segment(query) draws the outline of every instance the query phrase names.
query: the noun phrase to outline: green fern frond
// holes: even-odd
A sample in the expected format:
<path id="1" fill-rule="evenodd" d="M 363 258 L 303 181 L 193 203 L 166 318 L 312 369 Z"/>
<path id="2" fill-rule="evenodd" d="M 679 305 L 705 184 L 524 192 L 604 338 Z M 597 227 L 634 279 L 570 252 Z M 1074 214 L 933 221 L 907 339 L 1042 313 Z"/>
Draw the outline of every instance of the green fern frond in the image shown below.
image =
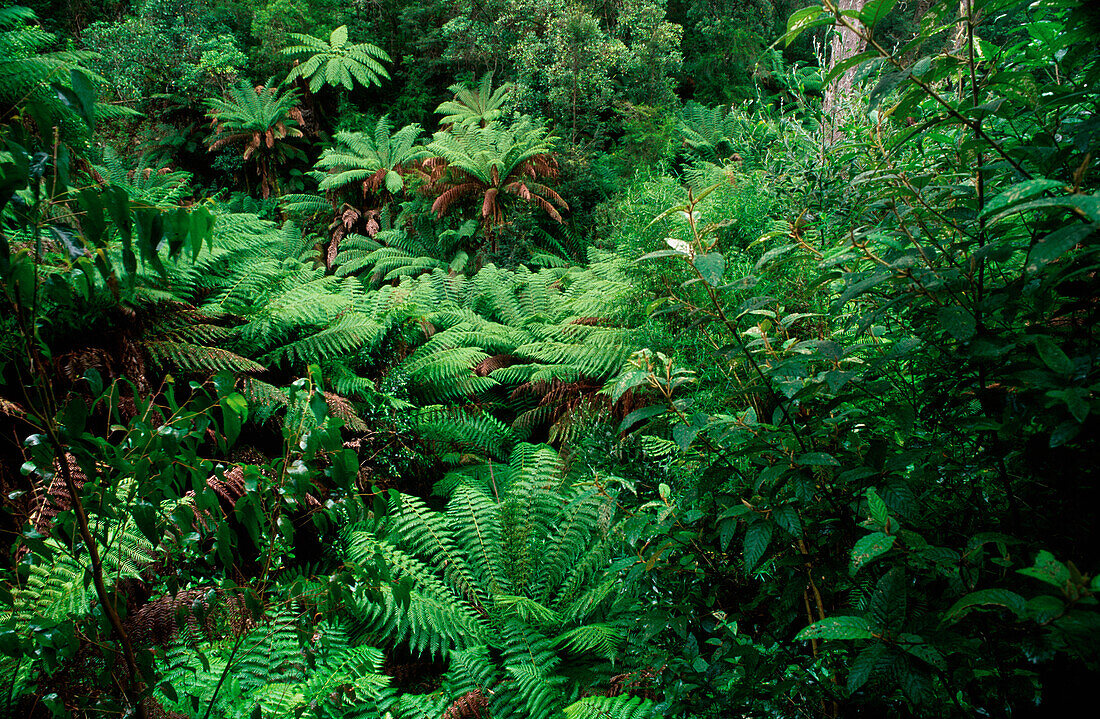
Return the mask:
<path id="1" fill-rule="evenodd" d="M 579 653 L 592 652 L 606 659 L 611 660 L 615 659 L 621 648 L 626 635 L 625 626 L 606 623 L 594 623 L 580 626 L 563 633 L 554 639 L 555 644 Z"/>
<path id="2" fill-rule="evenodd" d="M 299 76 L 309 81 L 310 92 L 315 93 L 326 85 L 351 89 L 357 84 L 363 86 L 380 85 L 383 78 L 390 78 L 381 62 L 392 62 L 391 58 L 381 48 L 369 43 L 349 43 L 347 26 L 340 26 L 333 30 L 328 40 L 292 32 L 290 36 L 299 44 L 286 47 L 280 52 L 289 58 L 300 60 L 288 76 L 286 82 L 291 82 Z"/>
<path id="3" fill-rule="evenodd" d="M 348 313 L 336 319 L 332 324 L 302 339 L 273 350 L 268 356 L 275 360 L 284 358 L 304 364 L 320 362 L 343 356 L 379 342 L 386 328 L 367 316 L 359 313 Z"/>
<path id="4" fill-rule="evenodd" d="M 150 341 L 144 345 L 156 365 L 160 367 L 192 372 L 214 373 L 225 370 L 243 373 L 265 371 L 264 366 L 238 354 L 220 348 L 203 346 L 191 343 L 162 341 Z"/>
<path id="5" fill-rule="evenodd" d="M 663 716 L 657 711 L 656 704 L 651 700 L 638 697 L 618 696 L 614 697 L 590 696 L 578 700 L 563 709 L 565 719 L 659 719 Z"/>
<path id="6" fill-rule="evenodd" d="M 482 459 L 491 458 L 503 459 L 514 438 L 514 434 L 510 427 L 489 414 L 474 415 L 460 409 L 436 406 L 422 408 L 412 420 L 412 429 L 426 440 L 443 446 L 463 455 L 472 455 Z"/>

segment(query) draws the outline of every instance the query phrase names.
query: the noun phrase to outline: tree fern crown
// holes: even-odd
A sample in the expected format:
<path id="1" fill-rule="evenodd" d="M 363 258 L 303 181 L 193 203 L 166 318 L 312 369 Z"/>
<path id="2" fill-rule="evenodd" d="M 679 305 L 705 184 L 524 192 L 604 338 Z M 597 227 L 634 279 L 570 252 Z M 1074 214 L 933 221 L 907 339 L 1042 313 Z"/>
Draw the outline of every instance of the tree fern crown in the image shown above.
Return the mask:
<path id="1" fill-rule="evenodd" d="M 393 61 L 384 50 L 370 43 L 349 43 L 347 26 L 341 26 L 332 31 L 328 41 L 305 34 L 295 33 L 289 34 L 298 44 L 285 47 L 281 54 L 297 62 L 285 80 L 290 83 L 300 77 L 308 82 L 310 92 L 316 93 L 325 85 L 336 87 L 341 86 L 349 90 L 357 84 L 363 86 L 380 85 L 382 79 L 389 79 L 388 73 L 381 63 Z"/>

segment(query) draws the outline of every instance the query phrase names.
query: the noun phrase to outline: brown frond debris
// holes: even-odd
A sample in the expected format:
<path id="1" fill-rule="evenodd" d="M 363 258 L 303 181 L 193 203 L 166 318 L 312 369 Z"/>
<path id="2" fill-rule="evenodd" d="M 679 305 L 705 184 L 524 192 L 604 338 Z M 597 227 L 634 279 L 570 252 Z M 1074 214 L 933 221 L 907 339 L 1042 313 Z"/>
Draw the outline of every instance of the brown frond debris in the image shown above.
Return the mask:
<path id="1" fill-rule="evenodd" d="M 173 595 L 164 595 L 152 600 L 127 617 L 124 623 L 127 633 L 135 643 L 144 646 L 166 646 L 183 630 L 213 638 L 228 632 L 238 636 L 255 627 L 255 622 L 238 592 L 202 587 L 182 590 Z"/>
<path id="2" fill-rule="evenodd" d="M 488 716 L 488 699 L 481 690 L 472 690 L 454 700 L 450 706 L 444 712 L 443 719 L 482 719 Z"/>
<path id="3" fill-rule="evenodd" d="M 324 395 L 328 410 L 332 416 L 336 417 L 344 421 L 345 428 L 352 432 L 360 433 L 368 430 L 366 423 L 356 412 L 351 402 L 347 399 L 339 395 L 332 392 L 325 391 Z"/>
<path id="4" fill-rule="evenodd" d="M 507 354 L 491 356 L 477 363 L 473 368 L 474 374 L 479 377 L 485 377 L 495 370 L 526 362 L 526 360 Z"/>
<path id="5" fill-rule="evenodd" d="M 47 483 L 41 478 L 36 483 L 35 489 L 37 494 L 36 507 L 30 518 L 36 532 L 41 535 L 48 535 L 56 515 L 71 508 L 72 501 L 60 469 L 60 463 L 55 460 L 52 475 Z M 73 454 L 65 454 L 66 459 L 75 487 L 79 491 L 88 479 Z"/>

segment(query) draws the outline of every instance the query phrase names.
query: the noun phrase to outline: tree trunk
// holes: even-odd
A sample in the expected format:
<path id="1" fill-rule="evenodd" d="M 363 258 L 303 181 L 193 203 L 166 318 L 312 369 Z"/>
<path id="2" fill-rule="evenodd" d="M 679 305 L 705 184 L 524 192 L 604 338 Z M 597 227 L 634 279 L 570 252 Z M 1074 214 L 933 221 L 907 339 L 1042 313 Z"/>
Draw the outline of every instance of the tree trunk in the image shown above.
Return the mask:
<path id="1" fill-rule="evenodd" d="M 855 74 L 855 68 L 849 68 L 825 88 L 823 107 L 826 143 L 830 146 L 844 137 L 838 128 L 846 120 L 844 102 L 852 93 Z M 861 36 L 864 28 L 856 19 L 846 17 L 842 19 L 853 27 L 846 26 L 838 20 L 831 37 L 829 55 L 829 69 L 863 51 L 866 46 L 866 40 Z M 836 0 L 836 5 L 839 11 L 861 11 L 868 0 Z"/>

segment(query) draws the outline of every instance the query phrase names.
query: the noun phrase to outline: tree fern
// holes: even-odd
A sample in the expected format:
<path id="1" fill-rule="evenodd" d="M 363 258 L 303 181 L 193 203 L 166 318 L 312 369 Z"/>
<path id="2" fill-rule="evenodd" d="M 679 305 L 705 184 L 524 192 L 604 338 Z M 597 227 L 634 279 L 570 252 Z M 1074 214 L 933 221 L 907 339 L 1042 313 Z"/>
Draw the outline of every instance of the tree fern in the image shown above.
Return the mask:
<path id="1" fill-rule="evenodd" d="M 617 696 L 613 697 L 597 696 L 583 697 L 563 709 L 565 719 L 658 719 L 662 716 L 657 710 L 655 703 L 650 700 L 637 697 Z"/>
<path id="2" fill-rule="evenodd" d="M 509 463 L 454 472 L 449 488 L 450 499 L 444 512 L 433 511 L 422 500 L 402 494 L 394 498 L 386 516 L 376 518 L 373 529 L 349 532 L 345 552 L 352 567 L 368 567 L 379 557 L 388 564 L 395 581 L 412 581 L 406 607 L 395 600 L 391 583 L 377 588 L 382 600 L 363 595 L 360 612 L 376 633 L 385 631 L 415 652 L 442 653 L 450 658 L 450 669 L 443 679 L 444 691 L 456 706 L 485 701 L 492 717 L 551 717 L 576 700 L 582 690 L 609 681 L 633 617 L 631 594 L 621 571 L 633 558 L 615 559 L 615 534 L 602 509 L 609 499 L 588 487 L 567 487 L 562 463 L 551 448 L 520 444 Z"/>
<path id="3" fill-rule="evenodd" d="M 510 205 L 528 203 L 536 205 L 558 222 L 563 221 L 558 209 L 568 209 L 568 204 L 554 190 L 539 182 L 539 178 L 555 178 L 559 172 L 551 149 L 554 137 L 525 116 L 507 127 L 495 122 L 483 127 L 474 127 L 460 134 L 437 132 L 427 150 L 434 156 L 426 162 L 433 168 L 433 180 L 428 189 L 434 198 L 432 210 L 441 218 L 455 207 L 468 201 L 474 206 L 474 214 L 488 233 L 505 222 Z"/>
<path id="4" fill-rule="evenodd" d="M 349 90 L 357 84 L 367 87 L 381 84 L 381 79 L 390 77 L 380 62 L 392 62 L 391 58 L 380 48 L 370 43 L 349 43 L 347 26 L 342 25 L 333 30 L 328 40 L 298 33 L 289 33 L 298 44 L 285 47 L 281 52 L 285 56 L 299 61 L 292 69 L 287 78 L 288 83 L 300 77 L 308 81 L 310 92 L 316 93 L 325 85 L 336 87 L 341 86 Z"/>
<path id="5" fill-rule="evenodd" d="M 284 91 L 270 85 L 270 78 L 267 85 L 254 87 L 244 80 L 226 90 L 225 98 L 207 98 L 206 103 L 214 130 L 208 149 L 212 151 L 228 145 L 243 145 L 242 157 L 246 160 L 254 157 L 263 197 L 267 198 L 273 191 L 278 192 L 278 181 L 274 166 L 289 159 L 304 157 L 302 152 L 287 142 L 288 138 L 302 137 L 301 114 L 297 106 L 297 92 L 293 89 Z"/>
<path id="6" fill-rule="evenodd" d="M 319 188 L 324 191 L 332 191 L 354 186 L 358 196 L 365 197 L 367 193 L 385 191 L 395 196 L 404 189 L 403 173 L 408 171 L 413 164 L 427 155 L 426 149 L 415 146 L 423 129 L 417 124 L 407 125 L 394 133 L 387 114 L 377 121 L 374 133 L 356 132 L 337 132 L 336 145 L 325 149 L 316 164 L 319 180 Z"/>
<path id="7" fill-rule="evenodd" d="M 434 111 L 443 116 L 440 120 L 440 125 L 454 125 L 459 132 L 473 126 L 485 127 L 490 123 L 502 118 L 505 105 L 513 86 L 509 83 L 504 84 L 494 90 L 492 87 L 493 73 L 489 72 L 482 76 L 475 89 L 464 83 L 453 84 L 447 89 L 455 95 L 454 99 L 443 102 Z"/>
<path id="8" fill-rule="evenodd" d="M 689 101 L 680 112 L 679 129 L 682 136 L 684 145 L 696 159 L 716 163 L 729 158 L 734 152 L 730 139 L 734 132 L 736 117 L 732 110 L 725 106 L 708 107 Z"/>

